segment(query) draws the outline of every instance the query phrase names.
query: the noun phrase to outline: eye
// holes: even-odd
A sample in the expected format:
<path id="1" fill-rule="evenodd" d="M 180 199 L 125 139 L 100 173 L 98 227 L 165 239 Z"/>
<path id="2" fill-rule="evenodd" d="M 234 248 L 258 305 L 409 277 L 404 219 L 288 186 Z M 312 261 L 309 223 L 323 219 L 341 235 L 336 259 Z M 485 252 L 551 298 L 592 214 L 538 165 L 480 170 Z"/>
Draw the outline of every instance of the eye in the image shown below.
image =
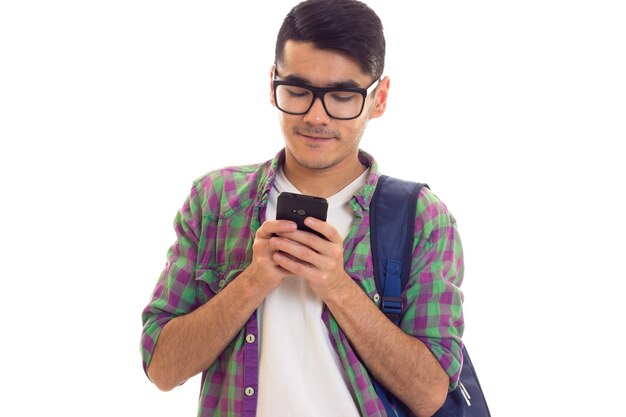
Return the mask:
<path id="1" fill-rule="evenodd" d="M 358 95 L 352 92 L 340 91 L 336 92 L 334 92 L 330 94 L 331 99 L 339 103 L 347 103 L 352 101 L 356 99 Z"/>
<path id="2" fill-rule="evenodd" d="M 299 98 L 306 97 L 310 95 L 310 93 L 308 90 L 296 87 L 288 86 L 285 89 L 290 97 L 295 98 Z"/>

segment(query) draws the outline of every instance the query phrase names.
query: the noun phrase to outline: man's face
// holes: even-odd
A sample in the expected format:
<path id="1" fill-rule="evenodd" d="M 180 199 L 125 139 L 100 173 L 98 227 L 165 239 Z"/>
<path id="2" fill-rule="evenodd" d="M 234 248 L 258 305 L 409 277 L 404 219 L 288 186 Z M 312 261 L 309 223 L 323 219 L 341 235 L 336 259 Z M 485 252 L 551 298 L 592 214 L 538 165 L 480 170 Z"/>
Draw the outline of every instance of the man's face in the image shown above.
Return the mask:
<path id="1" fill-rule="evenodd" d="M 340 120 L 329 117 L 320 99 L 316 99 L 307 114 L 295 115 L 279 112 L 280 122 L 286 145 L 286 163 L 290 165 L 296 164 L 309 169 L 324 169 L 358 163 L 357 155 L 360 141 L 367 123 L 371 118 L 378 117 L 384 113 L 389 82 L 387 77 L 379 82 L 374 99 L 373 94 L 367 96 L 362 114 L 358 118 L 350 120 Z M 304 42 L 287 41 L 285 45 L 283 59 L 275 69 L 277 73 L 276 80 L 297 80 L 308 85 L 318 87 L 326 87 L 344 84 L 367 88 L 374 81 L 371 76 L 363 73 L 358 62 L 351 57 L 338 51 L 317 49 L 312 43 Z M 272 104 L 276 105 L 272 89 L 271 94 Z"/>

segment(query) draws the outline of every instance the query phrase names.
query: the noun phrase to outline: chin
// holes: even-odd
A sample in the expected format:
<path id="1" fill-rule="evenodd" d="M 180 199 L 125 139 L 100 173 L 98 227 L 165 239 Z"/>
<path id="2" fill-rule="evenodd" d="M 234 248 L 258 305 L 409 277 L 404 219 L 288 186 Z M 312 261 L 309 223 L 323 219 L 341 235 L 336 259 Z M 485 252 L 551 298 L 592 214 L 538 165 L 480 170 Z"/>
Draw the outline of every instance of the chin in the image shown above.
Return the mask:
<path id="1" fill-rule="evenodd" d="M 337 162 L 324 158 L 301 158 L 294 156 L 294 158 L 298 164 L 308 169 L 326 169 L 335 166 Z"/>

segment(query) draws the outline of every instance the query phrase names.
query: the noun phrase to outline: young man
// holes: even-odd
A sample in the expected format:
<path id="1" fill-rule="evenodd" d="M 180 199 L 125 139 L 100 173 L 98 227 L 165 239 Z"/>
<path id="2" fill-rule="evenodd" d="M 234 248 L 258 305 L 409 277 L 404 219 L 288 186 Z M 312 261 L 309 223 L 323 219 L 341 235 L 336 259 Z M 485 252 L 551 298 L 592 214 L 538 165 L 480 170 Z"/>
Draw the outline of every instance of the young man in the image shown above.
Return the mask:
<path id="1" fill-rule="evenodd" d="M 198 415 L 271 416 L 385 416 L 385 410 L 372 385 L 373 377 L 401 400 L 418 416 L 430 416 L 442 405 L 449 388 L 455 387 L 461 367 L 462 295 L 459 289 L 463 270 L 462 253 L 454 219 L 440 201 L 426 188 L 419 195 L 415 220 L 414 259 L 409 282 L 403 293 L 404 308 L 400 329 L 381 313 L 373 276 L 369 232 L 369 206 L 379 175 L 374 159 L 358 147 L 368 120 L 384 115 L 389 89 L 389 77 L 382 77 L 385 43 L 381 22 L 373 11 L 359 1 L 307 1 L 296 6 L 287 16 L 278 34 L 275 63 L 271 71 L 270 101 L 278 110 L 286 147 L 272 160 L 258 165 L 216 170 L 196 180 L 175 222 L 177 240 L 168 253 L 168 261 L 143 316 L 142 352 L 147 375 L 161 390 L 170 390 L 198 373 L 203 372 Z M 307 225 L 327 238 L 297 230 L 292 222 L 275 220 L 277 196 L 283 190 L 328 198 L 328 222 L 307 218 Z"/>

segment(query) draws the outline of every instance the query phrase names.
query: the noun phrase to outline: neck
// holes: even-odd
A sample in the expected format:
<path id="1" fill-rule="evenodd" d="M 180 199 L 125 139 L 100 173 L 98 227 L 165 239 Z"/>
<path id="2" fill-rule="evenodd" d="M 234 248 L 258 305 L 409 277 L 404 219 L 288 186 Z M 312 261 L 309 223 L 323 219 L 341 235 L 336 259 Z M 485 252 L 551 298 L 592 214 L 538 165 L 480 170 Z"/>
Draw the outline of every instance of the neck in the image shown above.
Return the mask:
<path id="1" fill-rule="evenodd" d="M 367 169 L 356 157 L 349 161 L 342 161 L 342 163 L 326 168 L 308 168 L 299 164 L 288 151 L 286 153 L 283 169 L 285 176 L 291 184 L 304 194 L 327 198 L 335 194 L 347 186 L 362 174 Z"/>

